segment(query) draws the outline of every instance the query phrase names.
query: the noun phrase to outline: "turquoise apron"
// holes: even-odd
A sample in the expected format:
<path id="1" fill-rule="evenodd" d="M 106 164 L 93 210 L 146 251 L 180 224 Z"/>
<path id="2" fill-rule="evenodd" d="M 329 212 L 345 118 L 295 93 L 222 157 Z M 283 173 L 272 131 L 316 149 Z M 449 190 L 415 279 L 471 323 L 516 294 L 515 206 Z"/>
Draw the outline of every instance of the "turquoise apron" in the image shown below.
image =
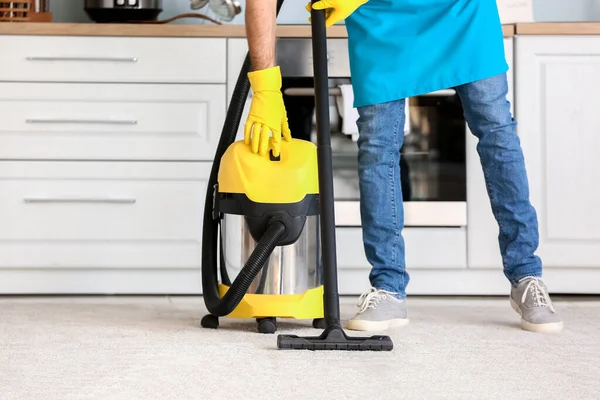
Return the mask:
<path id="1" fill-rule="evenodd" d="M 355 107 L 386 102 L 453 87 L 503 73 L 509 70 L 505 58 L 502 29 L 495 0 L 370 0 L 345 20 L 348 33 L 350 62 Z"/>

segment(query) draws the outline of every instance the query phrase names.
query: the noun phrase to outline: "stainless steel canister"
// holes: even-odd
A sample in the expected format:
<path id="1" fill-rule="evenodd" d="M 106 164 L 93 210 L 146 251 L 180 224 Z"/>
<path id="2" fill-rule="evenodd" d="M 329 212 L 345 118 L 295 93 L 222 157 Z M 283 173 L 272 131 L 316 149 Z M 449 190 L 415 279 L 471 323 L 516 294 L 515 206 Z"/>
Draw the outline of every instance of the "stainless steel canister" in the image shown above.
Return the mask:
<path id="1" fill-rule="evenodd" d="M 305 225 L 301 234 L 296 242 L 290 245 L 276 247 L 268 260 L 250 286 L 247 293 L 258 294 L 273 294 L 277 295 L 290 294 L 300 294 L 323 284 L 322 265 L 319 236 L 320 234 L 319 219 L 318 215 L 306 217 Z M 252 237 L 246 223 L 245 217 L 241 215 L 225 214 L 221 224 L 221 235 L 223 242 L 223 251 L 226 268 L 229 279 L 233 282 L 254 250 L 257 244 Z"/>

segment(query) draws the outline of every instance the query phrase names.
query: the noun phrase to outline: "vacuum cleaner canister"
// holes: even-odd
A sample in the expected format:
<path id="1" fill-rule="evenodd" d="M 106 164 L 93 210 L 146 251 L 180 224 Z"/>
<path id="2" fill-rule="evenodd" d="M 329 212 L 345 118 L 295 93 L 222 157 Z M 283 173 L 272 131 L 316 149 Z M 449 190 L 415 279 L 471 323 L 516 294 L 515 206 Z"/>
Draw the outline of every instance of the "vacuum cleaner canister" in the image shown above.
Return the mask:
<path id="1" fill-rule="evenodd" d="M 220 219 L 221 253 L 220 265 L 221 279 L 218 290 L 222 299 L 230 289 L 232 281 L 248 279 L 247 288 L 241 300 L 227 317 L 236 318 L 257 318 L 259 332 L 272 333 L 276 330 L 275 318 L 314 319 L 313 326 L 322 326 L 323 311 L 323 279 L 319 237 L 318 171 L 316 145 L 307 141 L 294 139 L 290 142 L 282 141 L 280 155 L 277 159 L 271 155 L 261 156 L 251 152 L 250 147 L 242 141 L 238 141 L 229 146 L 221 159 L 215 194 L 214 217 Z M 276 242 L 269 254 L 263 254 L 264 263 L 255 269 L 259 271 L 251 280 L 244 275 L 252 259 L 259 256 L 259 243 L 268 236 L 268 231 L 274 226 L 280 227 Z"/>

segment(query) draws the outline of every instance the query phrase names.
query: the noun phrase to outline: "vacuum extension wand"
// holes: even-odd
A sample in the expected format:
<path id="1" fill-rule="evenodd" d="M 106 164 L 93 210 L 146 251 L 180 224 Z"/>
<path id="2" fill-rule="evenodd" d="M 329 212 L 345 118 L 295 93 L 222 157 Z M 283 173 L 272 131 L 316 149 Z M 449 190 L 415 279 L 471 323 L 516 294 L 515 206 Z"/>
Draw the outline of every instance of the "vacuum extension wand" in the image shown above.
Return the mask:
<path id="1" fill-rule="evenodd" d="M 279 335 L 277 343 L 279 349 L 339 350 L 358 350 L 389 351 L 393 349 L 393 342 L 389 336 L 353 337 L 347 336 L 342 327 L 340 321 L 338 282 L 337 274 L 334 197 L 333 173 L 329 109 L 328 69 L 327 64 L 327 40 L 324 10 L 311 10 L 312 47 L 314 64 L 315 103 L 317 130 L 317 145 L 321 239 L 323 260 L 324 292 L 324 315 L 326 327 L 321 336 L 311 337 L 301 337 L 294 335 Z"/>

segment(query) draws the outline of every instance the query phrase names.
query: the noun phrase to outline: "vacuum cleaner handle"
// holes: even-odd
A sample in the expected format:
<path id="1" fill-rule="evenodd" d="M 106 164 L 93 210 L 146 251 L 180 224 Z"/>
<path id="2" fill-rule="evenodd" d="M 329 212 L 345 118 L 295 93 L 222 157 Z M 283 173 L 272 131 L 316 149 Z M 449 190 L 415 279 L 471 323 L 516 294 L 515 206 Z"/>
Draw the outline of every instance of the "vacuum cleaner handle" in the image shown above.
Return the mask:
<path id="1" fill-rule="evenodd" d="M 320 336 L 300 337 L 296 335 L 279 335 L 277 344 L 279 349 L 338 350 L 352 350 L 391 351 L 394 347 L 390 336 L 376 335 L 369 337 L 348 336 L 341 327 L 340 319 L 338 285 L 337 274 L 334 200 L 331 137 L 329 122 L 329 104 L 327 58 L 327 41 L 324 11 L 312 9 L 312 40 L 315 86 L 315 103 L 317 122 L 317 145 L 319 189 L 319 200 L 321 224 L 321 237 L 323 264 L 324 290 L 324 317 L 326 324 L 326 328 Z"/>
<path id="2" fill-rule="evenodd" d="M 321 226 L 321 240 L 323 251 L 324 303 L 324 315 L 327 327 L 340 326 L 340 319 L 336 251 L 335 222 L 332 156 L 329 109 L 328 67 L 327 54 L 327 40 L 325 20 L 325 11 L 312 9 L 311 14 L 312 43 L 317 136 L 318 173 L 319 185 L 319 199 Z M 313 4 L 317 1 L 312 0 Z"/>

